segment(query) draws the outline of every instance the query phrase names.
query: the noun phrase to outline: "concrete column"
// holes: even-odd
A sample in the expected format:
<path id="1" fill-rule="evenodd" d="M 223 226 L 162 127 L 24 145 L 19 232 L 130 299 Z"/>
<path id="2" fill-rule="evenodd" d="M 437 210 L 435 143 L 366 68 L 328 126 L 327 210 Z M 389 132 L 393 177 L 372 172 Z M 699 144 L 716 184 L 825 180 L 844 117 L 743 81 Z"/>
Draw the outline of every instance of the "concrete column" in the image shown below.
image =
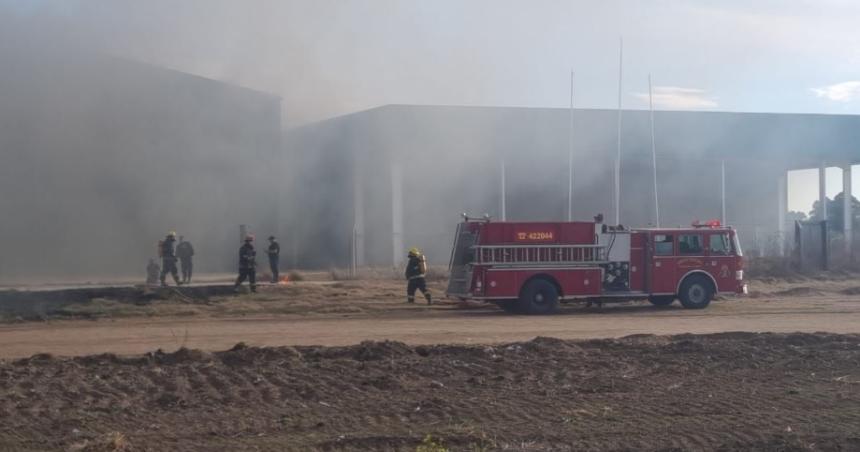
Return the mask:
<path id="1" fill-rule="evenodd" d="M 352 241 L 353 245 L 353 263 L 356 267 L 365 265 L 365 215 L 364 192 L 363 175 L 359 164 L 353 166 L 353 192 L 354 198 L 353 202 L 354 212 L 354 224 Z"/>
<path id="2" fill-rule="evenodd" d="M 853 230 L 852 191 L 852 166 L 848 164 L 843 167 L 843 206 L 844 222 L 843 227 L 845 243 L 845 252 L 849 260 L 853 262 Z"/>
<path id="3" fill-rule="evenodd" d="M 787 173 L 783 172 L 778 179 L 778 227 L 777 229 L 778 233 L 777 240 L 778 248 L 777 252 L 780 257 L 786 256 L 786 227 L 787 199 Z"/>
<path id="4" fill-rule="evenodd" d="M 391 167 L 392 201 L 392 248 L 393 256 L 392 265 L 399 266 L 403 263 L 405 252 L 403 242 L 403 204 L 402 169 L 399 163 L 392 162 Z"/>
<path id="5" fill-rule="evenodd" d="M 819 212 L 819 216 L 818 220 L 822 220 L 822 221 L 827 219 L 827 208 L 826 185 L 826 164 L 822 162 L 819 168 L 819 203 L 820 207 Z"/>

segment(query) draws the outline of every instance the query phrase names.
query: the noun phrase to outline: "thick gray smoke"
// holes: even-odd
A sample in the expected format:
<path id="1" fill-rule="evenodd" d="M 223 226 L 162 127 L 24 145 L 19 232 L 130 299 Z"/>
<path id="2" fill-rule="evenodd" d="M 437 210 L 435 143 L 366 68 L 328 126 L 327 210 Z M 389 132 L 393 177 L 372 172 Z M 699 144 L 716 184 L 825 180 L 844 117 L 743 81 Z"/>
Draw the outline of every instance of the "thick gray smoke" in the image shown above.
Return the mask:
<path id="1" fill-rule="evenodd" d="M 617 35 L 627 31 L 630 70 L 625 78 L 625 106 L 643 107 L 629 94 L 642 91 L 648 68 L 644 55 L 655 57 L 677 83 L 712 81 L 713 59 L 747 49 L 746 30 L 711 9 L 686 3 L 678 9 L 691 17 L 714 17 L 714 22 L 678 21 L 666 16 L 645 24 L 635 12 L 615 13 L 640 8 L 623 2 L 577 2 L 558 15 L 550 2 L 525 10 L 515 2 L 283 1 L 0 1 L 0 250 L 0 281 L 47 277 L 88 277 L 140 274 L 166 231 L 175 230 L 197 246 L 199 271 L 232 271 L 239 224 L 249 224 L 260 238 L 272 233 L 281 238 L 285 264 L 302 267 L 346 266 L 360 235 L 365 263 L 386 265 L 405 250 L 395 250 L 391 162 L 401 169 L 404 217 L 401 244 L 427 248 L 434 263 L 443 263 L 459 213 L 500 215 L 501 161 L 506 163 L 507 217 L 511 220 L 563 220 L 566 216 L 569 117 L 566 109 L 389 106 L 358 114 L 339 115 L 387 104 L 463 105 L 506 104 L 556 107 L 567 103 L 567 70 L 572 63 L 579 71 L 577 106 L 608 106 L 614 100 Z M 726 160 L 729 221 L 776 230 L 776 180 L 783 167 L 808 167 L 843 152 L 860 139 L 854 118 L 739 116 L 661 112 L 656 116 L 663 225 L 677 225 L 720 216 L 720 160 Z M 613 212 L 611 170 L 615 147 L 615 111 L 579 110 L 574 117 L 575 219 Z M 624 115 L 623 224 L 642 226 L 653 222 L 648 114 L 636 112 Z M 660 33 L 676 26 L 696 37 L 682 53 L 647 54 L 661 40 L 682 41 Z M 719 43 L 704 42 L 701 26 L 739 32 Z M 561 39 L 570 29 L 601 40 Z M 595 31 L 594 23 L 612 23 L 619 30 Z M 750 57 L 767 53 L 765 46 L 749 49 Z M 649 12 L 667 13 L 665 4 Z M 792 17 L 807 10 L 792 8 Z"/>
<path id="2" fill-rule="evenodd" d="M 271 188 L 282 160 L 280 103 L 277 97 L 106 54 L 77 42 L 56 41 L 62 35 L 32 27 L 32 22 L 4 15 L 0 33 L 0 57 L 4 68 L 0 73 L 0 249 L 0 280 L 52 279 L 142 274 L 148 258 L 156 256 L 156 242 L 172 229 L 197 244 L 200 272 L 232 270 L 240 223 L 248 223 L 261 234 L 278 233 L 279 199 Z"/>

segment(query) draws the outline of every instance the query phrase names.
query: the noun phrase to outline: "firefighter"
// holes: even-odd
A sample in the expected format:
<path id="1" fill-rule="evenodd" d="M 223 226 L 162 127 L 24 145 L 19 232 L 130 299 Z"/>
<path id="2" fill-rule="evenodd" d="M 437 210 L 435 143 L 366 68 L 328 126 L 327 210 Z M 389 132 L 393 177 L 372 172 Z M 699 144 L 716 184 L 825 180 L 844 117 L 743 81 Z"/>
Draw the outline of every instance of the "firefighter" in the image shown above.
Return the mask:
<path id="1" fill-rule="evenodd" d="M 431 295 L 426 286 L 426 282 L 425 278 L 427 269 L 426 258 L 418 248 L 412 247 L 408 253 L 408 262 L 406 267 L 405 276 L 408 281 L 407 290 L 407 303 L 414 303 L 416 289 L 421 291 L 426 299 L 428 305 L 432 304 L 432 300 Z"/>
<path id="2" fill-rule="evenodd" d="M 248 278 L 251 292 L 256 292 L 256 252 L 253 245 L 254 236 L 250 234 L 245 237 L 244 244 L 240 247 L 239 254 L 239 274 L 233 289 L 238 290 L 239 286 Z"/>
<path id="3" fill-rule="evenodd" d="M 280 246 L 275 237 L 273 236 L 268 237 L 269 242 L 269 246 L 267 250 L 272 278 L 271 282 L 276 284 L 279 280 L 279 260 Z"/>
<path id="4" fill-rule="evenodd" d="M 184 240 L 184 236 L 179 236 L 179 243 L 176 248 L 177 257 L 179 258 L 183 283 L 190 283 L 191 281 L 193 266 L 192 258 L 194 255 L 194 249 L 190 242 Z"/>
<path id="5" fill-rule="evenodd" d="M 179 278 L 178 271 L 176 265 L 175 245 L 176 239 L 176 233 L 171 231 L 161 243 L 160 250 L 160 254 L 162 258 L 162 267 L 160 275 L 160 283 L 162 287 L 166 287 L 166 276 L 169 272 L 177 285 L 181 285 L 182 283 Z"/>

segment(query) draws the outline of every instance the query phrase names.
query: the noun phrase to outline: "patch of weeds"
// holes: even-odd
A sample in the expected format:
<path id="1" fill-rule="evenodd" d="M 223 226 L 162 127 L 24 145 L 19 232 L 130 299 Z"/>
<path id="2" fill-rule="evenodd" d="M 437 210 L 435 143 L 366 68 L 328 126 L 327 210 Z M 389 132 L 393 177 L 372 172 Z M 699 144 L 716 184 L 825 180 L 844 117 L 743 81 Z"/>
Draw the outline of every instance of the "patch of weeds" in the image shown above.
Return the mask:
<path id="1" fill-rule="evenodd" d="M 434 438 L 433 436 L 428 434 L 416 448 L 416 452 L 451 452 L 447 447 L 445 447 L 441 439 Z"/>

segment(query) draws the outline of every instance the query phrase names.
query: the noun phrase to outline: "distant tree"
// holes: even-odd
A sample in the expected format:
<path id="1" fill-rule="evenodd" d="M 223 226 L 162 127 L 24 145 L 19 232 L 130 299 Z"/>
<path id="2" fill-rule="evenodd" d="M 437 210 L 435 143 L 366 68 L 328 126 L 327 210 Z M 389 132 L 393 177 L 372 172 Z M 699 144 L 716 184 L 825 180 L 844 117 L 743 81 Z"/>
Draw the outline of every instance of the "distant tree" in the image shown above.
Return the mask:
<path id="1" fill-rule="evenodd" d="M 789 224 L 794 224 L 795 221 L 803 221 L 808 219 L 807 214 L 803 212 L 797 211 L 789 211 L 786 215 L 786 222 Z"/>
<path id="2" fill-rule="evenodd" d="M 827 197 L 827 211 L 828 229 L 835 231 L 842 231 L 844 224 L 844 212 L 843 205 L 844 193 L 840 192 L 831 200 Z M 852 195 L 851 197 L 853 224 L 856 225 L 860 224 L 860 201 Z M 812 210 L 809 215 L 813 219 L 819 218 L 820 206 L 820 202 L 815 200 Z"/>

